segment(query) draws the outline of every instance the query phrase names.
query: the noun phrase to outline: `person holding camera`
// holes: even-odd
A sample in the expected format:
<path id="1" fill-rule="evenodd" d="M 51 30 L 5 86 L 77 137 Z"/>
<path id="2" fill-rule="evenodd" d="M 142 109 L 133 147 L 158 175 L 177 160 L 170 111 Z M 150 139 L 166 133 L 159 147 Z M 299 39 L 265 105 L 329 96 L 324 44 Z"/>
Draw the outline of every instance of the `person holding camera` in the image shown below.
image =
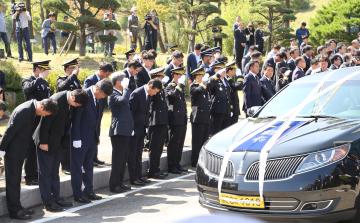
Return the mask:
<path id="1" fill-rule="evenodd" d="M 55 27 L 56 17 L 55 13 L 52 13 L 52 12 L 48 14 L 48 19 L 44 20 L 44 21 L 42 24 L 41 36 L 43 41 L 43 45 L 45 54 L 48 55 L 49 42 L 49 38 L 50 39 L 53 49 L 53 54 L 56 54 L 56 46 L 55 31 L 56 31 Z"/>
<path id="2" fill-rule="evenodd" d="M 8 57 L 12 57 L 12 56 L 9 39 L 8 38 L 6 30 L 6 23 L 5 19 L 6 5 L 5 3 L 0 3 L 0 36 L 4 43 L 7 56 Z"/>
<path id="3" fill-rule="evenodd" d="M 23 52 L 22 42 L 24 38 L 26 47 L 26 51 L 28 55 L 28 58 L 29 62 L 32 62 L 32 52 L 30 40 L 29 23 L 30 20 L 31 22 L 31 17 L 29 12 L 27 11 L 24 3 L 17 3 L 14 8 L 15 12 L 12 16 L 12 18 L 16 24 L 16 36 L 18 47 L 19 58 L 19 62 L 24 61 Z"/>
<path id="4" fill-rule="evenodd" d="M 108 40 L 105 44 L 105 53 L 104 51 L 105 56 L 113 57 L 113 52 L 115 45 L 115 41 L 113 40 L 109 41 Z M 106 12 L 104 16 L 105 17 L 104 21 L 111 21 L 116 22 L 113 16 L 113 13 Z M 104 35 L 112 36 L 116 36 L 116 31 L 112 29 L 107 29 L 105 30 L 104 31 Z"/>
<path id="5" fill-rule="evenodd" d="M 145 33 L 144 42 L 144 50 L 148 50 L 152 49 L 156 50 L 154 42 L 154 35 L 157 35 L 157 25 L 154 23 L 152 15 L 149 14 L 145 16 L 145 22 L 144 29 Z"/>

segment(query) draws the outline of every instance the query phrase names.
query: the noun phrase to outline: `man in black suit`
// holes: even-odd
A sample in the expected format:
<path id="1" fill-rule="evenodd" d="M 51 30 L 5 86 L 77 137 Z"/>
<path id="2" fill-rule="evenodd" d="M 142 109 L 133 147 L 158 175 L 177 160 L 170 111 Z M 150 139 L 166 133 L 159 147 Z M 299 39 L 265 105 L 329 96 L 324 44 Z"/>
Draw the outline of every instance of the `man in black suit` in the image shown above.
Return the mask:
<path id="1" fill-rule="evenodd" d="M 134 49 L 132 49 L 128 50 L 126 53 L 125 51 L 126 61 L 124 64 L 124 67 L 122 68 L 126 69 L 128 67 L 128 63 L 133 60 L 133 59 L 136 54 Z"/>
<path id="2" fill-rule="evenodd" d="M 28 101 L 36 98 L 37 102 L 50 97 L 51 93 L 50 89 L 49 84 L 46 80 L 50 69 L 49 64 L 50 60 L 41 61 L 33 62 L 33 75 L 28 78 L 25 78 L 22 82 L 22 88 L 25 95 L 25 99 Z M 28 155 L 26 160 L 24 170 L 25 168 L 25 177 L 26 185 L 38 185 L 38 172 L 36 156 L 36 146 L 32 143 L 31 147 L 28 151 Z M 39 116 L 36 120 L 36 125 L 39 123 L 40 119 Z"/>
<path id="3" fill-rule="evenodd" d="M 338 54 L 334 54 L 331 58 L 330 60 L 331 64 L 329 68 L 331 70 L 335 70 L 340 68 L 342 61 L 341 56 Z"/>
<path id="4" fill-rule="evenodd" d="M 236 62 L 238 68 L 241 69 L 242 67 L 241 65 L 245 47 L 246 47 L 246 43 L 247 41 L 245 32 L 244 28 L 244 24 L 241 22 L 239 25 L 238 29 L 235 30 L 234 35 L 235 41 L 234 45 Z"/>
<path id="5" fill-rule="evenodd" d="M 143 185 L 147 182 L 149 182 L 147 179 L 142 177 L 142 154 L 144 145 L 145 129 L 148 125 L 149 117 L 149 110 L 150 98 L 158 93 L 162 88 L 162 82 L 156 79 L 152 79 L 145 85 L 141 87 L 136 89 L 132 92 L 130 96 L 129 103 L 132 114 L 134 121 L 134 135 L 131 140 L 130 145 L 131 148 L 128 160 L 129 175 L 130 179 L 130 183 L 134 185 Z"/>
<path id="6" fill-rule="evenodd" d="M 274 71 L 271 65 L 268 65 L 265 69 L 263 75 L 263 76 L 260 80 L 261 87 L 262 91 L 262 96 L 265 104 L 276 92 L 273 84 L 272 79 L 274 72 Z"/>
<path id="7" fill-rule="evenodd" d="M 157 94 L 151 97 L 150 101 L 149 112 L 149 131 L 148 129 L 149 137 L 149 158 L 150 166 L 148 172 L 148 178 L 163 179 L 167 176 L 167 173 L 162 173 L 160 170 L 160 160 L 163 149 L 167 135 L 168 131 L 168 108 L 165 95 L 165 92 L 162 88 Z M 164 68 L 158 68 L 151 71 L 150 74 L 152 79 L 157 79 L 161 81 L 164 77 Z"/>
<path id="8" fill-rule="evenodd" d="M 231 108 L 230 121 L 229 125 L 236 123 L 238 121 L 240 114 L 240 110 L 238 92 L 239 90 L 240 92 L 243 88 L 244 77 L 241 75 L 237 76 L 236 73 L 236 60 L 225 65 L 226 73 L 228 82 L 231 88 L 230 96 Z"/>
<path id="9" fill-rule="evenodd" d="M 177 50 L 175 50 L 172 54 L 172 59 L 169 65 L 165 68 L 164 72 L 167 77 L 168 77 L 168 81 L 165 84 L 165 86 L 170 83 L 172 79 L 172 75 L 171 70 L 181 67 L 183 63 L 183 60 L 184 56 L 182 52 Z"/>
<path id="10" fill-rule="evenodd" d="M 134 122 L 130 108 L 129 103 L 130 96 L 131 92 L 128 88 L 129 79 L 127 79 L 125 74 L 121 72 L 116 72 L 111 75 L 111 79 L 113 86 L 113 92 L 108 99 L 108 103 L 112 114 L 112 119 L 111 123 L 113 123 L 110 127 L 109 131 L 109 135 L 111 139 L 112 147 L 112 162 L 110 178 L 109 183 L 109 188 L 111 192 L 116 193 L 120 193 L 125 192 L 132 189 L 123 183 L 123 180 L 130 150 L 130 143 L 131 137 L 134 132 Z"/>
<path id="11" fill-rule="evenodd" d="M 11 116 L 6 130 L 0 144 L 0 150 L 5 152 L 5 169 L 6 191 L 7 208 L 8 208 L 10 218 L 21 219 L 23 220 L 30 219 L 33 212 L 32 210 L 28 210 L 23 208 L 20 202 L 21 178 L 23 162 L 27 155 L 29 150 L 33 143 L 32 136 L 38 122 L 36 121 L 37 117 L 46 116 L 56 114 L 58 106 L 57 107 L 57 102 L 51 99 L 44 99 L 41 101 L 32 100 L 27 101 L 16 107 Z"/>
<path id="12" fill-rule="evenodd" d="M 247 53 L 245 53 L 247 54 L 243 56 L 241 65 L 242 65 L 241 71 L 242 70 L 244 72 L 246 64 L 251 60 L 251 56 L 254 51 L 255 51 L 255 46 L 250 46 Z"/>
<path id="13" fill-rule="evenodd" d="M 305 76 L 305 74 L 304 70 L 306 67 L 306 63 L 304 58 L 302 57 L 298 57 L 295 61 L 296 67 L 294 71 L 293 72 L 292 77 L 292 81 L 294 81 Z"/>
<path id="14" fill-rule="evenodd" d="M 129 85 L 128 87 L 130 91 L 133 91 L 138 87 L 136 81 L 136 77 L 138 74 L 143 68 L 140 62 L 136 60 L 133 60 L 129 62 L 127 68 L 124 69 L 123 72 L 129 80 Z"/>
<path id="15" fill-rule="evenodd" d="M 155 64 L 155 56 L 154 58 L 153 54 L 149 53 L 145 52 L 142 57 L 143 61 L 142 68 L 135 77 L 136 87 L 140 87 L 148 83 L 151 78 L 149 74 L 149 73 L 152 69 L 154 64 Z"/>
<path id="16" fill-rule="evenodd" d="M 306 45 L 303 49 L 303 58 L 304 58 L 306 63 L 306 67 L 304 69 L 305 74 L 306 72 L 310 67 L 311 65 L 311 60 L 313 57 L 313 53 L 312 46 L 308 45 Z"/>
<path id="17" fill-rule="evenodd" d="M 80 71 L 78 62 L 78 58 L 76 58 L 65 62 L 63 65 L 65 75 L 63 76 L 59 76 L 57 80 L 57 90 L 58 92 L 65 91 L 72 91 L 76 89 L 81 89 L 81 84 L 78 78 L 79 72 Z M 70 134 L 66 135 L 68 136 L 63 137 L 63 141 L 61 143 L 63 147 L 62 151 L 61 162 L 62 170 L 64 174 L 70 175 L 70 151 L 71 145 L 70 138 Z"/>
<path id="18" fill-rule="evenodd" d="M 109 77 L 114 70 L 112 65 L 109 63 L 101 63 L 99 67 L 98 71 L 94 72 L 96 73 L 90 76 L 85 79 L 83 88 L 86 89 L 94 85 L 101 80 L 102 80 Z M 106 99 L 104 98 L 103 100 L 99 100 L 100 114 L 100 121 L 98 124 L 98 133 L 100 136 L 100 129 L 103 112 L 103 110 L 105 107 L 106 103 Z M 98 159 L 98 148 L 96 148 L 96 151 L 94 157 L 94 165 L 96 166 L 105 164 L 105 162 Z"/>
<path id="19" fill-rule="evenodd" d="M 113 89 L 111 82 L 107 79 L 103 79 L 85 90 L 89 98 L 89 103 L 85 106 L 74 109 L 71 133 L 72 142 L 71 159 L 71 178 L 74 200 L 80 203 L 89 203 L 93 200 L 103 199 L 94 193 L 93 188 L 93 162 L 99 140 L 99 127 L 101 119 L 102 108 L 100 102 L 112 93 Z M 81 187 L 84 182 L 85 187 L 83 191 Z"/>
<path id="20" fill-rule="evenodd" d="M 249 63 L 249 68 L 250 70 L 248 74 L 246 75 L 244 85 L 243 91 L 244 93 L 244 101 L 243 110 L 246 114 L 248 117 L 248 111 L 251 107 L 256 106 L 262 106 L 263 104 L 261 90 L 260 82 L 258 77 L 257 74 L 260 70 L 260 66 L 258 61 L 252 61 L 250 62 Z"/>
<path id="21" fill-rule="evenodd" d="M 196 167 L 198 161 L 199 155 L 201 148 L 209 136 L 210 116 L 210 100 L 208 90 L 207 92 L 206 87 L 202 80 L 204 76 L 205 72 L 204 73 L 204 68 L 200 67 L 192 72 L 192 76 L 194 80 L 190 87 L 191 107 L 192 109 L 190 117 L 191 127 L 192 125 L 192 146 L 191 163 L 192 167 Z"/>
<path id="22" fill-rule="evenodd" d="M 230 122 L 231 104 L 230 95 L 232 90 L 226 78 L 226 69 L 222 69 L 225 66 L 224 62 L 217 65 L 216 74 L 210 78 L 207 84 L 207 89 L 209 93 L 211 104 L 210 110 L 211 112 L 211 134 L 213 135 L 222 130 L 228 126 Z M 222 70 L 217 70 L 217 69 L 221 69 Z"/>
<path id="23" fill-rule="evenodd" d="M 201 49 L 203 46 L 202 44 L 198 43 L 196 43 L 194 48 L 194 52 L 189 54 L 187 58 L 186 71 L 186 73 L 188 80 L 192 80 L 191 76 L 191 72 L 196 69 L 197 69 L 199 62 L 200 64 L 201 58 L 201 54 L 200 56 L 201 50 Z"/>
<path id="24" fill-rule="evenodd" d="M 71 207 L 73 203 L 64 201 L 60 196 L 60 180 L 59 173 L 60 159 L 63 147 L 62 146 L 63 139 L 68 137 L 71 126 L 71 113 L 73 108 L 85 106 L 88 100 L 88 95 L 83 89 L 77 89 L 72 91 L 63 91 L 55 94 L 50 98 L 57 102 L 58 106 L 58 112 L 54 115 L 46 117 L 42 119 L 33 136 L 37 149 L 37 153 L 39 169 L 39 185 L 41 197 L 46 210 L 52 212 L 56 212 L 63 211 L 63 207 Z"/>
<path id="25" fill-rule="evenodd" d="M 258 61 L 260 64 L 261 60 L 261 56 L 262 56 L 261 52 L 255 50 L 251 55 L 250 57 L 251 57 L 250 61 L 246 62 L 246 64 L 244 66 L 244 70 L 242 70 L 242 75 L 245 76 L 249 73 L 249 62 L 252 61 Z"/>
<path id="26" fill-rule="evenodd" d="M 290 57 L 287 62 L 287 66 L 289 70 L 294 71 L 296 67 L 295 60 L 298 56 L 299 58 L 299 49 L 297 48 L 292 48 L 289 53 Z"/>
<path id="27" fill-rule="evenodd" d="M 182 68 L 173 69 L 172 74 L 173 78 L 169 85 L 165 89 L 165 93 L 168 105 L 169 135 L 169 141 L 167 149 L 168 159 L 168 170 L 170 173 L 179 174 L 186 171 L 180 164 L 186 134 L 187 122 L 187 112 L 185 96 L 185 67 L 180 67 Z"/>

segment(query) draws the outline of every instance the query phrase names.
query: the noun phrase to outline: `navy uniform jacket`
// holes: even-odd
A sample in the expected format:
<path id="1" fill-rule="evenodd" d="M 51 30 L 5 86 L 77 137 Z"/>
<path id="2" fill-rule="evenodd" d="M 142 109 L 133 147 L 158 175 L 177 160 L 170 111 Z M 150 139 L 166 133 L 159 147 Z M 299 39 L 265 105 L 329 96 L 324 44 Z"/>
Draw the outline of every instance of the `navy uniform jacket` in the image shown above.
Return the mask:
<path id="1" fill-rule="evenodd" d="M 32 138 L 33 132 L 36 127 L 36 117 L 35 100 L 30 100 L 23 103 L 16 107 L 12 113 L 9 120 L 7 128 L 2 138 L 0 145 L 0 150 L 8 152 L 11 151 L 18 154 L 15 155 L 25 157 L 27 154 L 27 150 L 31 145 Z"/>
<path id="2" fill-rule="evenodd" d="M 131 136 L 132 133 L 134 129 L 134 123 L 132 115 L 130 108 L 129 102 L 131 91 L 127 89 L 124 89 L 123 92 L 119 92 L 118 90 L 114 89 L 112 94 L 108 97 L 108 102 L 112 115 L 111 121 L 111 125 L 109 131 L 109 136 L 121 135 L 122 136 Z"/>
<path id="3" fill-rule="evenodd" d="M 255 76 L 251 73 L 249 73 L 245 78 L 244 86 L 243 90 L 244 94 L 244 102 L 243 111 L 245 111 L 246 113 L 247 109 L 248 109 L 254 106 L 262 106 L 263 102 L 262 97 L 261 87 L 259 82 Z"/>
<path id="4" fill-rule="evenodd" d="M 167 86 L 172 80 L 172 74 L 171 70 L 175 68 L 173 64 L 171 63 L 167 65 L 164 71 L 164 74 L 169 77 L 169 78 L 168 82 L 163 85 Z"/>
<path id="5" fill-rule="evenodd" d="M 168 109 L 164 90 L 161 90 L 160 92 L 155 95 L 151 97 L 150 104 L 149 126 L 153 126 L 166 125 L 168 124 Z"/>
<path id="6" fill-rule="evenodd" d="M 292 81 L 296 80 L 305 76 L 305 74 L 303 70 L 297 67 L 296 67 L 294 71 L 293 72 L 292 77 Z"/>
<path id="7" fill-rule="evenodd" d="M 148 74 L 147 70 L 143 67 L 141 71 L 135 76 L 135 80 L 136 86 L 137 88 L 142 86 L 148 83 L 150 80 L 149 74 Z"/>
<path id="8" fill-rule="evenodd" d="M 196 56 L 194 53 L 190 53 L 187 58 L 187 62 L 186 71 L 187 76 L 190 80 L 192 78 L 191 76 L 191 72 L 196 69 L 197 69 L 198 66 Z"/>
<path id="9" fill-rule="evenodd" d="M 48 82 L 45 79 L 41 78 L 37 78 L 34 76 L 30 76 L 30 77 L 23 80 L 22 83 L 22 88 L 25 95 L 25 99 L 28 100 L 35 99 L 39 101 L 50 97 L 51 93 Z"/>
<path id="10" fill-rule="evenodd" d="M 101 113 L 100 107 L 95 105 L 94 98 L 92 95 L 91 88 L 84 89 L 87 93 L 89 98 L 87 105 L 82 107 L 75 108 L 73 113 L 71 133 L 72 141 L 82 140 L 82 148 L 92 148 L 96 147 L 99 141 L 99 130 L 98 125 L 99 127 L 101 117 L 100 116 L 100 111 Z"/>
<path id="11" fill-rule="evenodd" d="M 145 90 L 145 86 L 143 86 L 136 89 L 132 92 L 130 96 L 129 103 L 132 115 L 134 122 L 134 127 L 135 135 L 140 133 L 143 134 L 145 130 L 145 127 L 148 126 L 149 108 L 150 96 L 146 96 Z"/>
<path id="12" fill-rule="evenodd" d="M 240 109 L 239 102 L 238 91 L 242 90 L 243 88 L 243 82 L 238 82 L 238 79 L 244 77 L 240 76 L 242 77 L 237 77 L 230 79 L 228 79 L 228 82 L 231 88 L 230 101 L 231 99 L 231 111 L 233 114 L 234 115 L 240 115 Z"/>
<path id="13" fill-rule="evenodd" d="M 141 87 L 136 85 L 135 77 L 130 74 L 126 68 L 124 71 L 123 69 L 123 72 L 129 80 L 129 83 L 128 88 L 130 91 L 134 91 L 137 87 Z"/>
<path id="14" fill-rule="evenodd" d="M 67 96 L 67 91 L 62 91 L 51 96 L 51 98 L 58 102 L 58 112 L 54 115 L 43 117 L 40 123 L 33 136 L 35 143 L 35 145 L 39 146 L 39 144 L 48 144 L 49 148 L 49 153 L 57 150 L 61 150 L 62 146 L 62 142 L 65 137 L 69 135 L 69 131 L 71 126 L 71 112 L 70 107 L 68 103 Z"/>
<path id="15" fill-rule="evenodd" d="M 211 106 L 210 111 L 211 109 L 211 113 L 222 114 L 230 114 L 230 109 L 231 103 L 230 96 L 231 92 L 231 88 L 229 84 L 226 79 L 225 77 L 224 79 L 225 85 L 221 79 L 216 76 L 212 76 L 214 77 L 211 77 L 207 85 L 207 88 L 209 92 L 210 96 Z"/>
<path id="16" fill-rule="evenodd" d="M 191 103 L 192 109 L 191 113 L 190 118 L 191 123 L 202 124 L 209 124 L 210 122 L 210 104 L 209 95 L 208 91 L 201 86 L 197 83 L 195 83 L 195 82 L 191 84 L 190 89 Z"/>
<path id="17" fill-rule="evenodd" d="M 72 91 L 76 89 L 81 89 L 81 84 L 79 80 L 78 79 L 77 75 L 73 74 L 72 74 L 68 76 L 62 76 L 58 77 L 57 82 L 57 91 L 59 92 L 63 91 L 68 90 Z"/>
<path id="18" fill-rule="evenodd" d="M 267 102 L 276 92 L 271 80 L 268 80 L 264 75 L 260 80 L 262 92 L 262 97 L 263 95 L 264 102 Z"/>
<path id="19" fill-rule="evenodd" d="M 169 125 L 186 125 L 187 123 L 187 111 L 185 97 L 185 86 L 178 86 L 181 87 L 182 91 L 180 91 L 176 89 L 177 85 L 176 83 L 172 82 L 165 88 L 165 93 L 168 105 L 168 115 Z"/>
<path id="20" fill-rule="evenodd" d="M 294 71 L 296 67 L 295 60 L 292 58 L 290 58 L 287 62 L 287 64 L 288 68 L 292 71 Z"/>

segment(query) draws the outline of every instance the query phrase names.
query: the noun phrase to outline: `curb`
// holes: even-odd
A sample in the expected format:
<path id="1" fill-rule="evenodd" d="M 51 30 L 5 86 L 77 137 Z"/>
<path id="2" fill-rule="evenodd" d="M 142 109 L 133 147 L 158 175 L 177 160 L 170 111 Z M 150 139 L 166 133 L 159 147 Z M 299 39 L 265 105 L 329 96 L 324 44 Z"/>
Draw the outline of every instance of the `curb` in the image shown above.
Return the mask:
<path id="1" fill-rule="evenodd" d="M 22 185 L 20 199 L 23 206 L 25 208 L 33 207 L 42 204 L 39 188 L 38 186 L 28 186 Z M 94 190 L 99 190 L 97 189 L 108 187 L 108 184 L 110 176 L 111 167 L 106 167 L 102 168 L 94 168 L 93 183 Z M 61 197 L 71 197 L 72 195 L 71 178 L 68 174 L 60 179 L 60 189 Z M 181 165 L 186 166 L 191 164 L 191 148 L 187 147 L 184 147 L 181 161 Z M 8 212 L 6 202 L 6 191 L 0 193 L 0 216 L 6 215 Z M 160 162 L 160 170 L 167 170 L 167 154 L 163 152 Z M 144 176 L 146 171 L 149 167 L 149 159 L 144 157 L 142 163 L 143 167 L 142 169 L 142 173 Z M 127 170 L 124 179 L 125 181 L 129 179 Z"/>

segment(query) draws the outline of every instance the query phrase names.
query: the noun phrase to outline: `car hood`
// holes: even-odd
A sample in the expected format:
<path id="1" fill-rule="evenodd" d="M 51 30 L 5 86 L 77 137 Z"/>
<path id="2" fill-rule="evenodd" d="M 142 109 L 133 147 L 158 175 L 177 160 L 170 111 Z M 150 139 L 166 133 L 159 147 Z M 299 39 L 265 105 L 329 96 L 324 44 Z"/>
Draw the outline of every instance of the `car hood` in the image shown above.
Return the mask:
<path id="1" fill-rule="evenodd" d="M 339 119 L 327 118 L 321 118 L 317 119 L 311 118 L 296 120 L 302 123 L 302 124 L 292 129 L 285 134 L 281 136 L 277 143 L 270 150 L 268 158 L 274 158 L 286 156 L 290 156 L 308 153 L 330 148 L 336 145 L 342 144 L 346 142 L 351 142 L 360 138 L 360 120 Z M 247 118 L 227 128 L 215 135 L 207 142 L 205 146 L 207 150 L 216 154 L 223 156 L 228 149 L 237 145 L 238 142 L 250 133 L 256 131 L 269 123 L 275 119 L 267 119 Z M 258 151 L 254 153 L 259 153 Z"/>

